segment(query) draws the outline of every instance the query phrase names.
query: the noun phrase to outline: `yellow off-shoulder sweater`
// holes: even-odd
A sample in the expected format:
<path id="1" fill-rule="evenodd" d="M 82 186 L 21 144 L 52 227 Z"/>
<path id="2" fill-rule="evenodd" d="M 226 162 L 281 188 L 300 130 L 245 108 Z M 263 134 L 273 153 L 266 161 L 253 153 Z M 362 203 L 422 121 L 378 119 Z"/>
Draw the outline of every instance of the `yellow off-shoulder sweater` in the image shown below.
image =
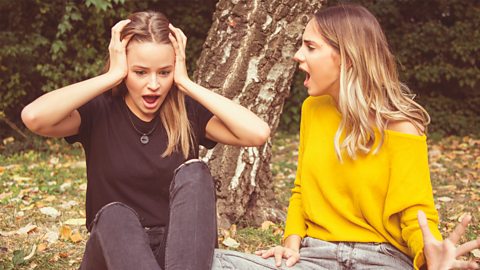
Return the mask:
<path id="1" fill-rule="evenodd" d="M 438 215 L 435 209 L 429 172 L 426 136 L 419 136 L 386 130 L 384 143 L 377 154 L 360 155 L 354 160 L 343 154 L 343 164 L 338 160 L 334 148 L 334 138 L 340 122 L 341 116 L 330 96 L 308 97 L 303 104 L 302 111 L 299 152 L 297 174 L 289 205 L 284 238 L 294 234 L 304 237 L 308 236 L 326 241 L 369 242 L 388 242 L 412 258 L 416 270 L 424 264 L 422 233 L 417 222 L 417 210 L 423 210 L 427 217 L 431 231 L 437 239 L 442 239 L 438 227 Z"/>

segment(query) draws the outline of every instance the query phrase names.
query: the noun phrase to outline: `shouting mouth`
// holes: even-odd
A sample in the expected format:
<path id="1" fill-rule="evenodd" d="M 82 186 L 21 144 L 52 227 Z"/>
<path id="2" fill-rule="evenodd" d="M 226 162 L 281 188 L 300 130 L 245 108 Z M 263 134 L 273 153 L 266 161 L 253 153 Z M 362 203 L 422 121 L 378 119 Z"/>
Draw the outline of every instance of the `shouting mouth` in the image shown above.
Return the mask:
<path id="1" fill-rule="evenodd" d="M 146 108 L 152 109 L 156 107 L 160 96 L 156 95 L 145 95 L 143 96 L 142 97 Z"/>

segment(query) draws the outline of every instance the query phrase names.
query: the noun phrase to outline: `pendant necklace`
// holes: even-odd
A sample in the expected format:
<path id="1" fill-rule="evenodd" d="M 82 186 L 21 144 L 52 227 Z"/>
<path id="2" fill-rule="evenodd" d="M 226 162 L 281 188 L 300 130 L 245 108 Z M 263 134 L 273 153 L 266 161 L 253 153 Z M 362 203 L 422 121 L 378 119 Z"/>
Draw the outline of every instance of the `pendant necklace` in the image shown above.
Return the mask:
<path id="1" fill-rule="evenodd" d="M 147 132 L 143 132 L 138 129 L 137 128 L 134 123 L 130 115 L 130 113 L 128 107 L 128 106 L 125 101 L 126 112 L 130 122 L 132 125 L 135 131 L 141 135 L 140 140 L 140 142 L 144 145 L 148 144 L 150 140 L 149 137 L 154 131 L 156 128 L 158 124 L 158 117 L 154 117 L 156 118 L 155 121 L 153 128 Z"/>

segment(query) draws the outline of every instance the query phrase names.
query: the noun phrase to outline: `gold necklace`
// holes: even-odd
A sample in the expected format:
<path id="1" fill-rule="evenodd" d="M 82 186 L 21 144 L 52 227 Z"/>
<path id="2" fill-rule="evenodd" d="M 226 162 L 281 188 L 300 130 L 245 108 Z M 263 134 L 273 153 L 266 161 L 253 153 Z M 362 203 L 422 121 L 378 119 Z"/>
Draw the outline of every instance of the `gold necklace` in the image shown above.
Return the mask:
<path id="1" fill-rule="evenodd" d="M 133 122 L 132 118 L 131 118 L 128 106 L 124 99 L 126 110 L 127 116 L 135 131 L 141 135 L 140 140 L 141 143 L 145 145 L 149 143 L 150 140 L 148 136 L 152 134 L 156 128 L 158 124 L 158 117 L 155 117 L 155 122 L 153 127 L 150 131 L 146 132 L 143 132 L 138 129 Z"/>

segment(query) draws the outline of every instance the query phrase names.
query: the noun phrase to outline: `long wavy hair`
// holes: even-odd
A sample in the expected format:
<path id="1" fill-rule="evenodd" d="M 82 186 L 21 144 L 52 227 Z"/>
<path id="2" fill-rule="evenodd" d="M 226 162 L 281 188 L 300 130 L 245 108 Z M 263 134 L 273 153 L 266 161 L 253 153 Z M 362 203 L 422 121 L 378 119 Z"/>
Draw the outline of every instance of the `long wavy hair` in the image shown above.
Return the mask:
<path id="1" fill-rule="evenodd" d="M 317 28 L 322 37 L 339 54 L 341 63 L 340 72 L 340 88 L 338 100 L 338 108 L 342 116 L 340 124 L 335 137 L 335 150 L 338 158 L 342 161 L 342 151 L 346 151 L 350 158 L 355 159 L 358 153 L 368 154 L 372 151 L 375 141 L 380 140 L 373 152 L 377 153 L 385 139 L 385 130 L 390 121 L 406 120 L 411 122 L 421 133 L 425 131 L 431 119 L 425 109 L 413 100 L 413 95 L 407 86 L 400 82 L 395 59 L 390 50 L 385 36 L 376 18 L 365 8 L 358 5 L 344 4 L 319 10 L 314 16 Z M 381 138 L 376 138 L 375 127 L 379 132 Z"/>
<path id="2" fill-rule="evenodd" d="M 160 119 L 166 131 L 168 139 L 167 147 L 162 156 L 163 157 L 170 155 L 175 151 L 181 150 L 184 157 L 187 158 L 191 148 L 194 144 L 194 140 L 187 114 L 185 104 L 185 96 L 174 84 L 162 104 L 159 110 Z M 132 36 L 129 42 L 154 42 L 160 44 L 172 44 L 168 37 L 170 31 L 168 26 L 169 22 L 165 15 L 159 12 L 151 11 L 135 12 L 127 17 L 131 20 L 122 30 L 120 39 L 130 35 Z M 112 90 L 113 95 L 125 95 L 128 91 L 123 81 L 122 84 Z M 109 59 L 104 70 L 108 70 L 109 64 Z"/>

